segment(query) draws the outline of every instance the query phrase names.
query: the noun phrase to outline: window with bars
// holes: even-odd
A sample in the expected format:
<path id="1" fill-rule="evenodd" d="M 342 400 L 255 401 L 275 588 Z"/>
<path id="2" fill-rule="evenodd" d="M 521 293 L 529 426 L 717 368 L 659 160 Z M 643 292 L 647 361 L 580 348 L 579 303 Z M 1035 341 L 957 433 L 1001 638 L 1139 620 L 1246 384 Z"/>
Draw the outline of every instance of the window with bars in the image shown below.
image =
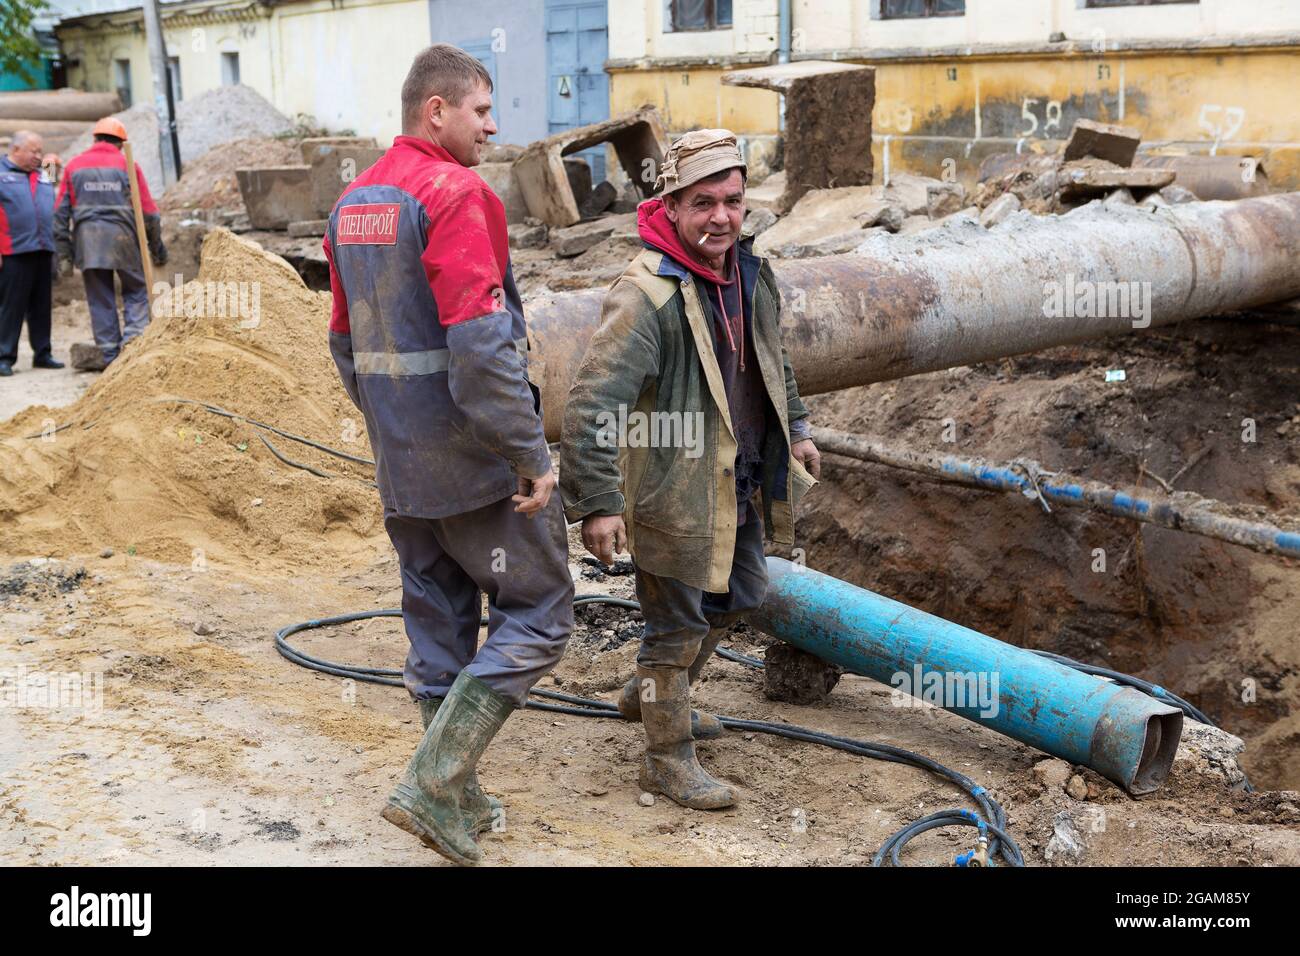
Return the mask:
<path id="1" fill-rule="evenodd" d="M 962 16 L 965 12 L 965 0 L 880 0 L 880 19 L 895 19 L 952 16 Z"/>
<path id="2" fill-rule="evenodd" d="M 673 32 L 727 29 L 733 25 L 733 0 L 671 0 L 671 23 Z"/>

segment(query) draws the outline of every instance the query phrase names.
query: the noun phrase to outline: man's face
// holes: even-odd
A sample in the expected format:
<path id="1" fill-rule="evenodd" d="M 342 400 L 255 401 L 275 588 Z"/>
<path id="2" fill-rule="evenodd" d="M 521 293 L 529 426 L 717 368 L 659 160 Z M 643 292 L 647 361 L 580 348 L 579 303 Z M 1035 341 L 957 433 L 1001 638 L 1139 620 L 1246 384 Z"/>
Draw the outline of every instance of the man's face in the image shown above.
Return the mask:
<path id="1" fill-rule="evenodd" d="M 10 147 L 9 158 L 20 168 L 29 172 L 34 171 L 40 167 L 43 154 L 43 144 L 40 136 L 33 136 L 28 138 L 20 145 L 15 144 Z"/>
<path id="2" fill-rule="evenodd" d="M 697 183 L 665 197 L 665 210 L 687 248 L 705 259 L 716 259 L 724 255 L 739 237 L 745 210 L 744 200 L 745 184 L 740 168 L 730 170 L 726 178 L 719 181 Z"/>
<path id="3" fill-rule="evenodd" d="M 477 88 L 463 97 L 460 103 L 454 106 L 440 96 L 431 97 L 425 105 L 430 114 L 431 125 L 437 135 L 437 142 L 463 166 L 472 167 L 480 163 L 482 147 L 498 130 L 491 116 L 492 94 L 481 81 Z"/>

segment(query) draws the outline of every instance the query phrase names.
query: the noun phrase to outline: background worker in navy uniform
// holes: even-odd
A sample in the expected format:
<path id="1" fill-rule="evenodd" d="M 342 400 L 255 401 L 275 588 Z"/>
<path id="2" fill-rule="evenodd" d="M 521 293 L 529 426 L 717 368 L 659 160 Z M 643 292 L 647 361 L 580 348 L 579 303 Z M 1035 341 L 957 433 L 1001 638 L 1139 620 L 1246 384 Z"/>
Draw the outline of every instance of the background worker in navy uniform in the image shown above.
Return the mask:
<path id="1" fill-rule="evenodd" d="M 65 273 L 74 265 L 82 272 L 94 337 L 103 361 L 77 367 L 100 371 L 116 358 L 124 344 L 142 333 L 150 321 L 148 292 L 140 253 L 130 192 L 130 179 L 122 149 L 128 133 L 122 123 L 110 117 L 99 120 L 92 129 L 95 141 L 91 148 L 68 162 L 60 187 L 55 210 L 55 240 Z M 165 265 L 168 254 L 162 239 L 160 215 L 141 169 L 135 164 L 147 241 L 154 265 Z M 123 306 L 120 324 L 114 282 L 115 275 L 121 286 Z"/>
<path id="2" fill-rule="evenodd" d="M 560 660 L 573 624 L 573 581 L 569 571 L 566 530 L 539 411 L 539 393 L 528 379 L 526 326 L 511 267 L 504 206 L 474 171 L 493 125 L 490 76 L 476 59 L 453 46 L 438 44 L 417 55 L 402 88 L 403 131 L 383 157 L 349 185 L 331 214 L 325 241 L 333 299 L 329 344 L 344 385 L 366 420 L 388 532 L 401 562 L 404 621 L 410 644 L 403 680 L 420 707 L 428 729 L 382 815 L 456 863 L 470 863 L 482 858 L 475 836 L 500 819 L 500 805 L 478 787 L 474 766 L 511 712 L 524 705 L 530 688 Z M 488 595 L 488 639 L 477 649 L 482 591 Z"/>
<path id="3" fill-rule="evenodd" d="M 54 186 L 42 173 L 43 144 L 40 136 L 32 132 L 20 130 L 13 135 L 7 156 L 0 160 L 0 376 L 10 376 L 15 363 L 23 322 L 27 322 L 29 341 L 34 354 L 33 368 L 62 369 L 63 363 L 54 359 L 51 346 L 52 270 L 55 247 L 53 234 Z"/>

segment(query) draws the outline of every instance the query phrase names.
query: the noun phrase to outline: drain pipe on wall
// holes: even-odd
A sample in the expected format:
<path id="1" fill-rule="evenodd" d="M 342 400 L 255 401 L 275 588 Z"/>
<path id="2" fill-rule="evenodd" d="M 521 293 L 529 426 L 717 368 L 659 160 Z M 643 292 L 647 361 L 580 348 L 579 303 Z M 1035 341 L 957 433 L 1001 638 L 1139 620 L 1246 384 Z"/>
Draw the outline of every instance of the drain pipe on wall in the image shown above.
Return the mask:
<path id="1" fill-rule="evenodd" d="M 778 0 L 778 42 L 777 59 L 778 63 L 790 63 L 792 44 L 792 0 Z M 785 129 L 785 114 L 786 98 L 782 93 L 778 98 L 779 104 L 778 131 L 783 134 Z"/>

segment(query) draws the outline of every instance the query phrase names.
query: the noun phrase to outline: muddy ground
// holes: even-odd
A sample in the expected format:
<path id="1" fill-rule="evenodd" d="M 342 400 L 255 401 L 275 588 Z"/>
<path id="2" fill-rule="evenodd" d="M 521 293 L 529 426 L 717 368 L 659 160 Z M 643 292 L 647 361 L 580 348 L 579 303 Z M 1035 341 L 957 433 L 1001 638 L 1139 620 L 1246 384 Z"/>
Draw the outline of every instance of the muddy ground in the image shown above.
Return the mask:
<path id="1" fill-rule="evenodd" d="M 377 522 L 332 524 L 330 560 L 311 552 L 311 534 L 287 535 L 249 500 L 276 505 L 277 486 L 301 496 L 326 485 L 263 456 L 220 508 L 251 543 L 274 525 L 277 550 L 242 549 L 229 540 L 192 560 L 153 557 L 124 521 L 87 524 L 65 540 L 47 514 L 0 562 L 0 691 L 12 692 L 16 675 L 100 674 L 102 695 L 78 707 L 0 706 L 0 863 L 444 863 L 377 815 L 419 736 L 418 713 L 402 691 L 309 672 L 279 657 L 271 641 L 275 628 L 312 617 L 397 605 L 400 594 L 395 558 Z M 801 707 L 767 700 L 760 671 L 715 659 L 696 695 L 702 706 L 724 714 L 785 722 L 916 750 L 968 775 L 994 792 L 1031 865 L 1300 864 L 1300 804 L 1296 730 L 1296 568 L 1292 564 L 1201 539 L 1078 512 L 1040 513 L 1031 502 L 933 484 L 876 468 L 828 458 L 823 483 L 804 499 L 801 540 L 809 564 L 1008 640 L 1139 673 L 1183 694 L 1248 743 L 1240 759 L 1260 792 L 1244 793 L 1221 741 L 1185 747 L 1165 788 L 1136 801 L 1091 772 L 1057 766 L 1037 752 L 939 710 L 893 707 L 887 686 L 847 675 L 823 703 Z M 1299 497 L 1295 440 L 1300 331 L 1223 319 L 812 399 L 817 422 L 937 450 L 1002 458 L 1024 455 L 1098 479 L 1133 482 L 1140 466 L 1168 480 L 1208 442 L 1215 447 L 1179 478 L 1177 487 L 1294 515 Z M 488 864 L 866 864 L 887 834 L 921 815 L 966 804 L 955 788 L 920 771 L 763 735 L 734 732 L 699 747 L 706 767 L 739 787 L 741 805 L 715 814 L 638 801 L 639 726 L 529 711 L 513 716 L 481 765 L 485 786 L 506 801 L 506 830 L 483 838 Z M 636 622 L 629 613 L 583 611 L 564 661 L 544 686 L 611 701 L 634 667 Z M 327 659 L 398 668 L 406 648 L 399 621 L 380 619 L 296 636 L 296 646 Z M 95 376 L 52 373 L 35 399 L 36 372 L 0 382 L 0 408 L 69 405 Z M 917 839 L 905 861 L 942 865 L 970 847 L 969 831 L 944 830 Z M 630 577 L 594 574 L 575 535 L 570 540 L 578 589 L 630 596 Z M 56 355 L 87 333 L 74 304 L 56 322 Z M 761 658 L 769 639 L 742 628 L 725 645 Z M 265 336 L 258 359 L 269 382 L 284 371 L 269 363 Z M 1257 442 L 1240 442 L 1242 418 L 1257 419 Z M 1081 851 L 1062 853 L 1061 831 L 1078 833 Z M 208 430 L 209 445 L 253 436 Z M 1091 571 L 1095 547 L 1108 554 L 1108 573 Z M 1104 370 L 1123 367 L 1127 381 L 1106 384 Z M 1254 681 L 1254 701 L 1242 701 L 1242 680 Z M 159 441 L 167 456 L 189 453 Z"/>

